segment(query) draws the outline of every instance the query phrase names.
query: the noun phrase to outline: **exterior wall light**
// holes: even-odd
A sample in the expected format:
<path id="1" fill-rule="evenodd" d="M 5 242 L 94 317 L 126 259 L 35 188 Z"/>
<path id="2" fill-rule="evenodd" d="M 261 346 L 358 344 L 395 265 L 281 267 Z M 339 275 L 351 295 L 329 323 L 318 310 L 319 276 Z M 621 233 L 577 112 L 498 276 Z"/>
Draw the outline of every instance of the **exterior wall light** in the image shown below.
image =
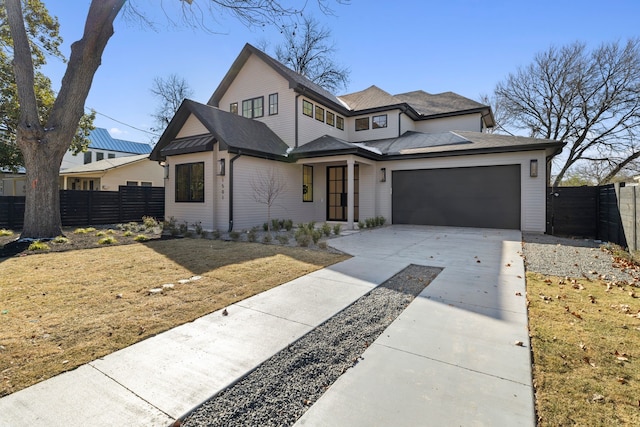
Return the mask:
<path id="1" fill-rule="evenodd" d="M 225 174 L 225 159 L 219 159 L 217 163 L 217 175 L 220 176 L 224 176 Z"/>
<path id="2" fill-rule="evenodd" d="M 380 171 L 380 182 L 386 182 L 386 168 L 381 168 Z"/>
<path id="3" fill-rule="evenodd" d="M 532 177 L 534 178 L 538 176 L 538 160 L 536 159 L 531 159 L 530 162 L 530 177 Z"/>
<path id="4" fill-rule="evenodd" d="M 169 179 L 169 171 L 170 167 L 169 164 L 164 164 L 164 179 Z"/>

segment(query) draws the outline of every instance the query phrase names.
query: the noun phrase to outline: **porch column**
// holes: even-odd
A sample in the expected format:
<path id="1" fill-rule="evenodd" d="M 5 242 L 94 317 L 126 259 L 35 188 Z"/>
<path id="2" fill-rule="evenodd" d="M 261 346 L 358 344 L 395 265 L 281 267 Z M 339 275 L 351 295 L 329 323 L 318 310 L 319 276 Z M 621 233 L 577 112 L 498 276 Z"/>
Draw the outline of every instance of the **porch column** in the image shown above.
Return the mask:
<path id="1" fill-rule="evenodd" d="M 347 229 L 354 230 L 354 159 L 347 159 L 347 190 L 348 188 L 347 197 Z"/>

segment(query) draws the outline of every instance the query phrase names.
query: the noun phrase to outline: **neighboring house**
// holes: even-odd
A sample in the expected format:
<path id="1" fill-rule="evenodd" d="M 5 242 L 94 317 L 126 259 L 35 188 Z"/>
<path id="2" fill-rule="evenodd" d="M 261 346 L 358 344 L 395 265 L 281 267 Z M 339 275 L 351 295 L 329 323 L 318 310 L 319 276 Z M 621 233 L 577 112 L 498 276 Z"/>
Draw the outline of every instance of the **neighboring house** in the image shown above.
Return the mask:
<path id="1" fill-rule="evenodd" d="M 25 196 L 26 189 L 25 168 L 19 168 L 17 172 L 14 172 L 0 168 L 0 196 Z"/>
<path id="2" fill-rule="evenodd" d="M 359 220 L 380 216 L 395 224 L 424 224 L 518 229 L 541 232 L 545 230 L 545 197 L 549 158 L 563 148 L 557 141 L 489 134 L 482 131 L 495 126 L 491 108 L 453 93 L 431 94 L 421 91 L 392 95 L 375 86 L 344 96 L 335 96 L 247 43 L 206 105 L 189 100 L 184 101 L 150 155 L 150 159 L 165 163 L 166 216 L 190 223 L 200 222 L 205 229 L 240 230 L 265 223 L 268 208 L 254 199 L 256 184 L 269 177 L 287 187 L 271 207 L 271 217 L 302 222 L 343 222 L 349 229 Z"/>
<path id="3" fill-rule="evenodd" d="M 61 171 L 61 189 L 70 190 L 89 190 L 118 191 L 118 186 L 162 186 L 164 182 L 164 168 L 156 162 L 149 161 L 147 153 L 139 155 L 106 159 L 87 164 L 77 166 Z"/>
<path id="4" fill-rule="evenodd" d="M 96 128 L 90 132 L 88 138 L 90 142 L 85 152 L 74 154 L 70 151 L 66 153 L 62 160 L 61 171 L 69 168 L 102 160 L 134 155 L 147 154 L 151 153 L 152 147 L 148 144 L 129 141 L 112 138 L 108 131 L 102 128 Z"/>

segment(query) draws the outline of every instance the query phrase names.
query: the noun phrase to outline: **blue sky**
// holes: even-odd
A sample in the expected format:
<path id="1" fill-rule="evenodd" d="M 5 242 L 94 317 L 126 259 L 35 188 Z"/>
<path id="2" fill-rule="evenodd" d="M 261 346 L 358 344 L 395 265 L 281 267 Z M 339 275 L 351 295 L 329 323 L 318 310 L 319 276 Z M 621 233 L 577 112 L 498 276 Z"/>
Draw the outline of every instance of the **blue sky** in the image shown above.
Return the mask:
<path id="1" fill-rule="evenodd" d="M 350 5 L 334 5 L 334 17 L 314 11 L 315 1 L 307 0 L 309 12 L 331 29 L 338 51 L 335 60 L 351 69 L 349 92 L 359 91 L 374 84 L 392 94 L 421 89 L 430 93 L 452 91 L 472 99 L 492 92 L 496 84 L 520 66 L 526 66 L 537 52 L 581 40 L 590 46 L 639 36 L 638 23 L 640 4 L 637 0 L 580 1 L 456 0 L 439 1 L 421 0 L 352 0 Z M 163 0 L 164 10 L 159 7 L 161 0 L 133 0 L 136 7 L 157 23 L 155 31 L 119 17 L 115 25 L 115 33 L 107 46 L 85 105 L 99 112 L 95 125 L 108 129 L 114 137 L 141 142 L 153 142 L 158 138 L 135 129 L 148 130 L 153 124 L 151 115 L 158 103 L 149 91 L 154 77 L 165 77 L 173 73 L 185 78 L 194 91 L 193 100 L 206 102 L 244 45 L 265 39 L 273 44 L 280 42 L 282 36 L 277 28 L 247 28 L 229 16 L 221 16 L 217 21 L 207 20 L 209 32 L 181 25 L 176 0 Z M 51 14 L 59 17 L 64 44 L 61 51 L 68 57 L 71 43 L 80 38 L 89 5 L 89 0 L 43 0 Z M 58 89 L 66 65 L 54 59 L 45 67 L 45 73 L 51 78 L 54 89 Z M 302 4 L 302 0 L 281 0 L 285 3 Z M 165 16 L 175 17 L 173 25 Z"/>

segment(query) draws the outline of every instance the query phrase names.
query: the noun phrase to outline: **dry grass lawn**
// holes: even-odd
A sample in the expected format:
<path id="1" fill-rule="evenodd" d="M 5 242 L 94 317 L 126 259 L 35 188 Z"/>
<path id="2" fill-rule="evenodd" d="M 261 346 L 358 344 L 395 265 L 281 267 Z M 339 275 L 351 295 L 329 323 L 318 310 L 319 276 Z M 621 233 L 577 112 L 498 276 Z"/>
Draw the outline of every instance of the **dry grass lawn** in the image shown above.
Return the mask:
<path id="1" fill-rule="evenodd" d="M 280 246 L 198 239 L 177 239 L 99 248 L 59 252 L 0 259 L 0 397 L 14 392 L 181 324 L 188 322 L 250 296 L 346 258 L 333 253 Z M 150 294 L 149 289 L 172 283 L 175 287 L 158 294 Z M 201 279 L 182 284 L 177 281 L 201 275 Z"/>
<path id="2" fill-rule="evenodd" d="M 534 363 L 534 382 L 536 390 L 536 406 L 540 426 L 623 426 L 640 425 L 640 298 L 640 289 L 623 282 L 613 283 L 600 280 L 589 281 L 583 278 L 573 280 L 527 273 L 530 329 Z"/>

